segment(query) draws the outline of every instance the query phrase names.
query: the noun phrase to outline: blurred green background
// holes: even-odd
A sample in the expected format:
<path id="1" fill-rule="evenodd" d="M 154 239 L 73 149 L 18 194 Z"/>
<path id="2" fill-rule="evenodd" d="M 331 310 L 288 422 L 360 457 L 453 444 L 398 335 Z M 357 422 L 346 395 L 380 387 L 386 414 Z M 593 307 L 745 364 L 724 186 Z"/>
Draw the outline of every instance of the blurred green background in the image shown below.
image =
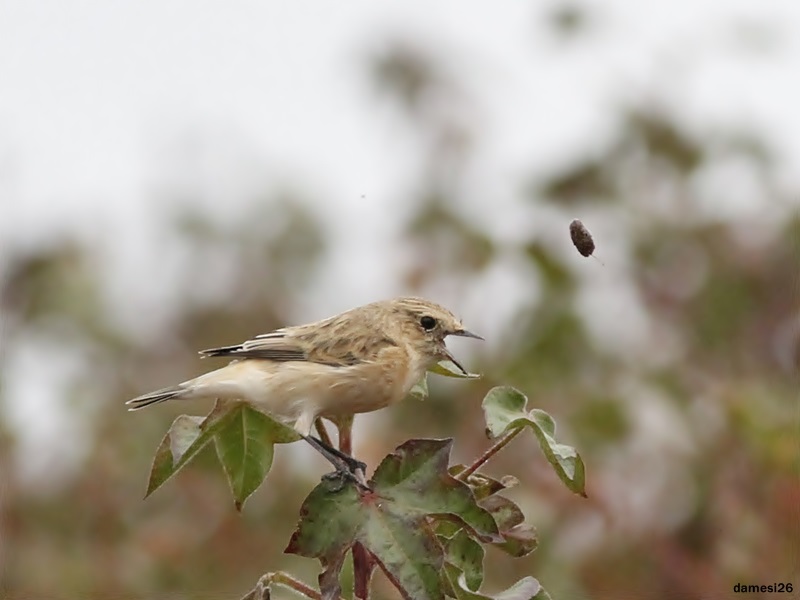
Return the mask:
<path id="1" fill-rule="evenodd" d="M 258 128 L 208 116 L 199 104 L 188 122 L 169 110 L 159 113 L 156 141 L 141 148 L 144 174 L 135 189 L 104 194 L 39 193 L 25 178 L 59 182 L 60 172 L 26 171 L 26 130 L 13 127 L 13 102 L 0 111 L 0 134 L 17 131 L 0 145 L 0 302 L 0 598 L 21 599 L 238 598 L 266 571 L 284 570 L 315 583 L 318 563 L 282 553 L 298 517 L 298 507 L 328 465 L 303 444 L 278 447 L 273 472 L 239 515 L 234 509 L 224 476 L 210 450 L 151 498 L 141 501 L 153 451 L 176 414 L 202 414 L 210 406 L 169 404 L 130 415 L 123 401 L 207 370 L 196 350 L 233 343 L 283 325 L 314 320 L 372 300 L 403 294 L 423 295 L 450 307 L 487 342 L 451 341 L 455 354 L 483 379 L 456 383 L 431 376 L 431 396 L 356 419 L 355 452 L 370 465 L 410 437 L 456 437 L 454 461 L 467 462 L 488 447 L 479 401 L 494 384 L 515 385 L 556 418 L 561 440 L 578 448 L 586 461 L 589 499 L 573 496 L 560 484 L 531 439 L 517 439 L 487 467 L 491 475 L 515 474 L 521 484 L 510 493 L 540 532 L 540 548 L 522 560 L 488 552 L 486 589 L 499 590 L 525 575 L 535 575 L 556 598 L 729 598 L 735 583 L 800 582 L 800 421 L 797 373 L 800 359 L 798 150 L 758 116 L 771 109 L 748 82 L 764 82 L 763 95 L 797 97 L 785 65 L 798 65 L 797 26 L 760 2 L 739 13 L 708 1 L 696 15 L 663 2 L 651 19 L 631 2 L 524 3 L 493 23 L 491 10 L 449 5 L 351 9 L 343 16 L 304 1 L 304 14 L 287 19 L 288 37 L 257 43 L 250 29 L 228 41 L 257 63 L 265 47 L 286 59 L 328 52 L 303 25 L 333 16 L 332 30 L 344 32 L 337 83 L 357 98 L 341 118 L 359 124 L 347 140 L 307 128 L 301 134 L 353 168 L 344 184 L 329 170 L 281 157 L 281 137 L 264 146 Z M 250 4 L 234 3 L 241 11 L 192 4 L 185 12 L 152 16 L 180 33 L 182 44 L 214 45 L 200 34 L 216 20 L 237 26 L 260 16 Z M 599 261 L 580 257 L 569 241 L 568 224 L 580 217 L 594 234 Z M 307 75 L 324 120 L 337 120 L 343 100 Z M 644 23 L 664 39 L 645 53 L 633 26 Z M 51 28 L 41 43 L 58 53 L 58 15 L 36 16 Z M 226 73 L 230 63 L 184 59 L 188 69 Z M 32 15 L 5 7 L 20 29 L 38 26 Z M 233 99 L 249 75 L 240 70 L 226 82 Z M 263 80 L 264 112 L 272 95 L 293 96 Z M 580 100 L 595 112 L 570 130 Z M 737 117 L 714 119 L 715 106 L 738 106 Z M 92 70 L 75 88 L 104 89 Z M 381 574 L 376 575 L 378 597 L 396 597 Z M 492 33 L 473 39 L 459 19 Z M 709 74 L 714 86 L 697 92 L 696 80 Z M 27 63 L 7 55 L 0 69 Z M 642 65 L 616 60 L 641 52 Z M 236 112 L 235 101 L 213 113 Z M 170 99 L 168 80 L 157 92 Z M 270 26 L 284 26 L 277 10 Z M 81 132 L 68 145 L 80 150 Z M 500 44 L 506 34 L 520 45 Z"/>

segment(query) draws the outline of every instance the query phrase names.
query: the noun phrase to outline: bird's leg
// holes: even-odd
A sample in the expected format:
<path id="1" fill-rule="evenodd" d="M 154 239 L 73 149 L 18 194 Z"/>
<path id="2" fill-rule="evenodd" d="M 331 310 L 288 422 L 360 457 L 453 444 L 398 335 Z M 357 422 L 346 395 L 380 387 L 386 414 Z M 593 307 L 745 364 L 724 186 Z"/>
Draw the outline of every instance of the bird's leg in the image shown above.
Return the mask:
<path id="1" fill-rule="evenodd" d="M 341 451 L 353 456 L 353 449 L 352 428 L 354 420 L 354 415 L 338 415 L 335 419 L 331 419 L 337 429 L 338 437 L 338 447 Z"/>
<path id="2" fill-rule="evenodd" d="M 310 443 L 337 467 L 337 463 L 332 461 L 327 455 L 331 454 L 336 457 L 339 461 L 343 461 L 347 466 L 349 471 L 354 472 L 360 469 L 365 475 L 366 469 L 366 464 L 359 460 L 333 446 L 327 444 L 312 436 L 307 436 L 305 440 Z"/>
<path id="3" fill-rule="evenodd" d="M 364 481 L 366 468 L 366 464 L 350 456 L 310 435 L 302 437 L 319 452 L 335 467 L 336 472 L 331 474 L 329 478 L 350 479 L 360 488 L 364 490 L 370 489 Z M 358 471 L 361 471 L 360 476 Z"/>
<path id="4" fill-rule="evenodd" d="M 315 427 L 317 431 L 317 436 L 320 441 L 329 446 L 333 445 L 332 441 L 325 425 L 321 417 L 317 417 L 314 422 Z"/>

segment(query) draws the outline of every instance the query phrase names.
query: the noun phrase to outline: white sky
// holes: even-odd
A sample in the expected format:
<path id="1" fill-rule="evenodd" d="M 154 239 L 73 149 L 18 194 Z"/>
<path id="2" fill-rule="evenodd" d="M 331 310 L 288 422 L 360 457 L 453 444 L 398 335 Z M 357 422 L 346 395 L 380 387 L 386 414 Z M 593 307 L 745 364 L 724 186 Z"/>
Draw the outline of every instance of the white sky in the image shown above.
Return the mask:
<path id="1" fill-rule="evenodd" d="M 413 141 L 369 87 L 368 61 L 395 39 L 409 39 L 431 49 L 472 97 L 481 137 L 468 210 L 484 219 L 495 234 L 513 236 L 519 229 L 520 175 L 568 161 L 600 147 L 613 128 L 618 106 L 646 102 L 665 106 L 699 134 L 730 125 L 759 133 L 775 150 L 784 180 L 796 184 L 800 163 L 800 2 L 789 0 L 609 0 L 583 3 L 594 17 L 591 33 L 574 44 L 559 43 L 543 25 L 542 17 L 555 3 L 511 0 L 488 2 L 409 0 L 401 2 L 294 0 L 290 2 L 240 1 L 62 1 L 0 0 L 0 253 L 7 244 L 36 245 L 65 230 L 113 239 L 127 278 L 118 282 L 120 297 L 137 283 L 149 259 L 140 240 L 152 238 L 158 220 L 164 216 L 152 194 L 182 138 L 193 133 L 216 143 L 186 167 L 212 199 L 217 189 L 224 202 L 207 206 L 222 221 L 244 209 L 252 191 L 266 182 L 300 180 L 302 190 L 318 200 L 337 236 L 333 262 L 340 266 L 334 293 L 308 317 L 320 317 L 355 303 L 397 291 L 391 272 L 382 267 L 399 199 L 407 195 L 416 160 Z M 754 214 L 763 208 L 756 204 L 744 210 Z"/>
<path id="2" fill-rule="evenodd" d="M 759 129 L 795 171 L 800 164 L 800 4 L 791 0 L 622 1 L 585 2 L 597 16 L 597 26 L 587 41 L 575 47 L 556 45 L 541 25 L 541 15 L 553 2 L 330 2 L 307 0 L 288 2 L 108 2 L 6 1 L 0 3 L 0 189 L 4 210 L 12 203 L 11 216 L 0 224 L 2 235 L 29 235 L 32 231 L 84 222 L 100 212 L 111 220 L 143 202 L 157 166 L 157 149 L 181 133 L 196 127 L 232 136 L 270 166 L 288 173 L 314 174 L 309 185 L 334 206 L 358 204 L 363 193 L 376 202 L 390 199 L 411 159 L 392 141 L 396 133 L 376 109 L 365 75 L 368 56 L 398 35 L 432 46 L 475 93 L 491 143 L 485 164 L 499 175 L 576 153 L 609 127 L 608 116 L 616 102 L 651 97 L 678 111 L 698 128 L 725 121 Z M 764 33 L 775 52 L 749 52 L 736 42 L 736 32 Z"/>

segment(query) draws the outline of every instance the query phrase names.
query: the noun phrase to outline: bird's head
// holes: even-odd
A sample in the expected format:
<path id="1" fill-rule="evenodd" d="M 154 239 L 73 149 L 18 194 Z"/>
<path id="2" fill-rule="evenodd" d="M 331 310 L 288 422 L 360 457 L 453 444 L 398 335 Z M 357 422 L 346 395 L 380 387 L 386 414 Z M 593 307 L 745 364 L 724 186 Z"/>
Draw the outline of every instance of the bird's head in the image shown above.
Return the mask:
<path id="1" fill-rule="evenodd" d="M 460 320 L 444 307 L 433 302 L 415 297 L 404 297 L 388 301 L 390 318 L 400 330 L 403 340 L 432 365 L 442 360 L 448 360 L 452 362 L 467 375 L 466 370 L 453 356 L 445 344 L 445 338 L 450 335 L 473 338 L 483 340 L 483 338 L 465 329 Z"/>

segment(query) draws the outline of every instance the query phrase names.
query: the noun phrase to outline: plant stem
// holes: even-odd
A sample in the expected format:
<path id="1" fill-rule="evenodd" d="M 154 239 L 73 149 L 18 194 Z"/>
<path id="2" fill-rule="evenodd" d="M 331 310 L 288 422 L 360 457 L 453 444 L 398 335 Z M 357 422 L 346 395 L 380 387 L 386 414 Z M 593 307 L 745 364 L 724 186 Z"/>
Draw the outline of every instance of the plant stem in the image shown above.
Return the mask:
<path id="1" fill-rule="evenodd" d="M 361 543 L 357 542 L 352 546 L 352 551 L 354 574 L 354 598 L 358 600 L 367 600 L 369 597 L 369 584 L 372 572 L 375 566 L 373 558 Z"/>
<path id="2" fill-rule="evenodd" d="M 276 572 L 263 575 L 259 580 L 255 588 L 240 600 L 263 600 L 270 597 L 269 590 L 272 584 L 279 585 L 291 589 L 300 594 L 313 600 L 321 600 L 321 594 L 301 581 L 284 572 Z M 339 600 L 343 600 L 340 596 Z"/>
<path id="3" fill-rule="evenodd" d="M 465 481 L 498 452 L 508 444 L 515 437 L 522 431 L 522 426 L 505 434 L 480 456 L 468 467 L 459 473 L 455 478 L 461 481 Z"/>
<path id="4" fill-rule="evenodd" d="M 303 595 L 314 600 L 321 600 L 321 594 L 304 583 L 283 572 L 277 572 L 272 575 L 272 582 L 294 590 Z"/>

